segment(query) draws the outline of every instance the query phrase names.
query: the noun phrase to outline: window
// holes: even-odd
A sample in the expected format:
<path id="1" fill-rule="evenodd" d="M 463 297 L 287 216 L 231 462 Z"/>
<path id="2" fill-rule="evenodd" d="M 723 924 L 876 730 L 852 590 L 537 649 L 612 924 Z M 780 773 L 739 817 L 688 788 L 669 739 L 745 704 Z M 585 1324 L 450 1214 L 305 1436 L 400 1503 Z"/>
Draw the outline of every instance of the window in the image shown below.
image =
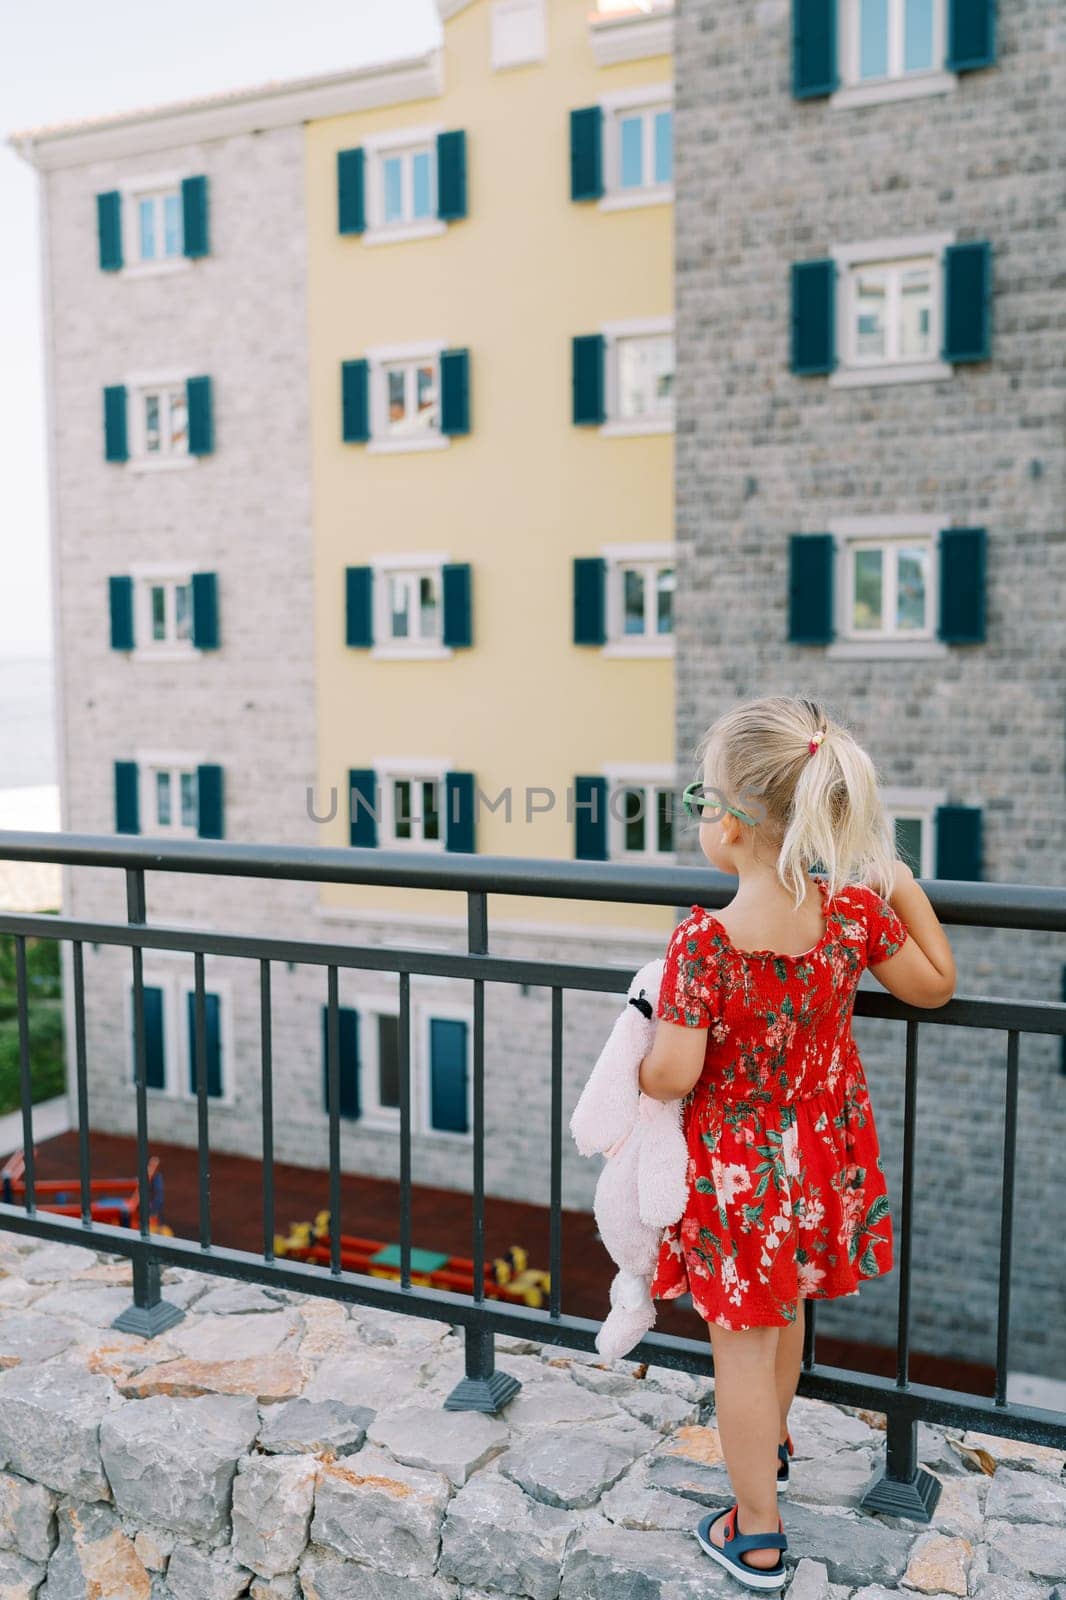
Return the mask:
<path id="1" fill-rule="evenodd" d="M 405 769 L 377 765 L 381 790 L 381 844 L 386 847 L 395 846 L 417 849 L 443 849 L 445 834 L 444 801 L 444 772 L 430 767 Z"/>
<path id="2" fill-rule="evenodd" d="M 400 131 L 368 140 L 364 148 L 366 164 L 366 194 L 365 241 L 372 243 L 411 239 L 445 233 L 446 223 L 439 214 L 438 129 L 420 128 Z"/>
<path id="3" fill-rule="evenodd" d="M 171 458 L 188 455 L 188 411 L 185 383 L 148 386 L 136 392 L 134 398 L 135 441 L 134 454 L 151 458 Z"/>
<path id="4" fill-rule="evenodd" d="M 145 970 L 144 1001 L 146 1080 L 148 1088 L 179 1098 L 195 1099 L 197 1087 L 197 1027 L 195 982 L 186 973 L 149 966 Z M 205 1086 L 209 1099 L 226 1102 L 233 1098 L 228 1078 L 228 1063 L 232 1058 L 232 1044 L 229 1033 L 230 997 L 227 983 L 209 980 L 204 993 L 203 1029 L 206 1054 Z M 130 1042 L 129 1073 L 132 1082 L 135 1074 L 134 1009 L 132 988 L 127 991 L 128 1037 Z"/>
<path id="5" fill-rule="evenodd" d="M 936 842 L 938 809 L 946 803 L 946 791 L 895 787 L 883 789 L 882 800 L 886 816 L 894 836 L 898 854 L 911 868 L 916 877 L 929 878 L 936 875 Z"/>
<path id="6" fill-rule="evenodd" d="M 141 580 L 140 593 L 144 623 L 138 630 L 138 637 L 145 639 L 149 647 L 166 646 L 191 648 L 193 617 L 192 579 L 184 576 L 180 579 L 150 578 Z"/>
<path id="7" fill-rule="evenodd" d="M 668 656 L 674 652 L 674 609 L 675 575 L 673 546 L 669 544 L 608 546 L 604 548 L 606 595 L 605 653 L 614 656 Z"/>
<path id="8" fill-rule="evenodd" d="M 846 590 L 847 612 L 844 635 L 853 638 L 932 638 L 932 592 L 934 549 L 932 538 L 919 540 L 902 538 L 875 541 L 855 539 L 847 542 L 848 577 Z"/>
<path id="9" fill-rule="evenodd" d="M 846 0 L 841 10 L 844 33 L 842 58 L 847 82 L 862 84 L 941 70 L 944 59 L 944 0 Z"/>
<path id="10" fill-rule="evenodd" d="M 602 125 L 603 157 L 601 208 L 620 209 L 635 205 L 669 201 L 673 199 L 673 113 L 669 86 L 657 86 L 607 98 L 602 103 L 603 121 Z"/>
<path id="11" fill-rule="evenodd" d="M 437 361 L 428 359 L 386 364 L 381 372 L 385 390 L 384 436 L 390 440 L 426 435 L 437 430 L 439 421 L 438 394 L 439 385 Z"/>
<path id="12" fill-rule="evenodd" d="M 830 378 L 833 383 L 889 382 L 950 376 L 953 368 L 941 355 L 944 342 L 944 251 L 951 242 L 948 235 L 912 240 L 876 241 L 860 246 L 837 247 L 833 253 L 840 281 L 837 296 L 837 339 L 841 362 Z"/>
<path id="13" fill-rule="evenodd" d="M 424 344 L 383 348 L 368 351 L 365 360 L 344 363 L 342 389 L 347 385 L 346 397 L 341 394 L 345 414 L 343 436 L 348 442 L 365 442 L 372 453 L 448 448 L 452 438 L 470 431 L 470 374 L 469 351 L 445 348 L 441 340 Z"/>
<path id="14" fill-rule="evenodd" d="M 183 226 L 181 196 L 177 187 L 133 197 L 135 213 L 135 253 L 133 259 L 142 262 L 151 262 L 182 257 L 183 251 Z"/>
<path id="15" fill-rule="evenodd" d="M 382 203 L 380 225 L 386 227 L 408 224 L 432 217 L 434 213 L 433 192 L 433 150 L 428 146 L 415 146 L 408 149 L 381 155 Z"/>
<path id="16" fill-rule="evenodd" d="M 154 818 L 154 831 L 195 833 L 198 820 L 197 791 L 197 775 L 195 769 L 159 768 L 151 771 L 152 789 L 152 805 L 149 810 L 149 818 Z"/>
<path id="17" fill-rule="evenodd" d="M 545 0 L 494 0 L 491 13 L 491 63 L 495 71 L 544 61 L 546 51 L 546 33 Z"/>
<path id="18" fill-rule="evenodd" d="M 675 774 L 666 767 L 630 768 L 611 770 L 607 775 L 609 788 L 607 810 L 608 856 L 613 860 L 660 862 L 673 859 L 675 848 Z"/>
<path id="19" fill-rule="evenodd" d="M 471 1018 L 468 1010 L 433 999 L 422 999 L 411 1007 L 411 1130 L 417 1135 L 469 1136 L 472 1120 L 470 1096 L 470 1050 Z M 340 1005 L 338 1035 L 342 1117 L 354 1118 L 382 1132 L 398 1132 L 400 1119 L 401 1072 L 398 1004 L 393 994 L 373 994 L 352 1005 Z M 328 1012 L 322 1007 L 323 1109 L 328 1107 L 327 1052 Z"/>
<path id="20" fill-rule="evenodd" d="M 600 357 L 604 369 L 599 381 L 602 386 L 602 400 L 590 416 L 600 418 L 603 432 L 619 435 L 673 431 L 674 424 L 674 334 L 672 321 L 668 319 L 645 319 L 637 322 L 610 325 L 603 330 Z M 594 372 L 584 371 L 580 379 L 586 382 L 596 377 Z M 575 380 L 575 405 L 579 398 Z"/>

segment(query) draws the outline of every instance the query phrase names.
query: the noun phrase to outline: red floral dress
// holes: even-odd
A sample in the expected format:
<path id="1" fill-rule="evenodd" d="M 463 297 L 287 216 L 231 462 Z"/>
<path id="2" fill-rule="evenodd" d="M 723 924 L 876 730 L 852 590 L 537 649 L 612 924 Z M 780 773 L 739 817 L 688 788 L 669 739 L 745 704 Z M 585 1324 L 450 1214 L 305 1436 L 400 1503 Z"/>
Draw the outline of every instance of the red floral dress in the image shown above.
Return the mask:
<path id="1" fill-rule="evenodd" d="M 731 1329 L 789 1325 L 797 1316 L 797 1297 L 832 1298 L 857 1293 L 860 1280 L 886 1273 L 893 1265 L 893 1233 L 886 1184 L 865 1076 L 850 1028 L 854 995 L 862 970 L 897 953 L 908 934 L 898 914 L 868 886 L 851 884 L 830 898 L 826 879 L 817 877 L 827 926 L 818 944 L 801 956 L 738 950 L 715 915 L 695 905 L 669 941 L 656 1015 L 669 1022 L 708 1030 L 703 1072 L 681 1107 L 688 1150 L 688 1200 L 684 1217 L 664 1231 L 651 1297 L 670 1300 L 688 1292 L 700 1317 Z"/>

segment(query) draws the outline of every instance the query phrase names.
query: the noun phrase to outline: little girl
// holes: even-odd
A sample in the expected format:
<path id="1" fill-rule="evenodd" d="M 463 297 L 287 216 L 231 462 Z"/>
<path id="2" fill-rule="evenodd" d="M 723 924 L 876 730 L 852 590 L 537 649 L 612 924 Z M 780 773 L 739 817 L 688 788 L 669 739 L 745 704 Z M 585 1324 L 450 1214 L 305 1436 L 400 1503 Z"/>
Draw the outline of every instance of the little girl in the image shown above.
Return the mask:
<path id="1" fill-rule="evenodd" d="M 737 892 L 719 917 L 695 905 L 669 939 L 654 1044 L 640 1067 L 640 1089 L 660 1101 L 682 1098 L 690 1194 L 683 1218 L 664 1233 L 651 1296 L 670 1300 L 687 1292 L 709 1329 L 715 1373 L 716 1418 L 736 1503 L 703 1519 L 695 1532 L 705 1552 L 751 1589 L 778 1589 L 784 1584 L 787 1542 L 777 1508 L 777 1486 L 787 1482 L 792 1447 L 787 1415 L 798 1384 L 804 1337 L 803 1300 L 857 1294 L 859 1282 L 891 1269 L 893 1238 L 886 1184 L 866 1082 L 850 1026 L 856 986 L 866 966 L 892 994 L 914 1007 L 941 1007 L 954 993 L 955 967 L 950 946 L 926 896 L 895 852 L 873 764 L 849 733 L 809 700 L 773 696 L 741 704 L 718 720 L 699 743 L 703 780 L 686 789 L 686 806 L 700 818 L 700 846 L 712 866 L 739 879 Z"/>

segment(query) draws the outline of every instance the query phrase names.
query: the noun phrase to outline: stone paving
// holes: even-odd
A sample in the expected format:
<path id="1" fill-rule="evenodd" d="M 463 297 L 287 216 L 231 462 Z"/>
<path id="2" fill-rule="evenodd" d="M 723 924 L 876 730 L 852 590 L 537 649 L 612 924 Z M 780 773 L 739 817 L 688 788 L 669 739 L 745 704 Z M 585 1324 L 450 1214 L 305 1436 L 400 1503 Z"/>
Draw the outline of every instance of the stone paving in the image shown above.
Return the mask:
<path id="1" fill-rule="evenodd" d="M 489 1600 L 682 1600 L 749 1593 L 706 1560 L 691 1533 L 703 1510 L 732 1500 L 714 1421 L 712 1381 L 503 1338 L 498 1363 L 524 1386 L 499 1417 L 443 1411 L 441 1401 L 463 1374 L 462 1340 L 452 1326 L 179 1271 L 164 1273 L 165 1297 L 187 1309 L 185 1319 L 153 1342 L 118 1333 L 109 1324 L 129 1302 L 129 1266 L 112 1255 L 0 1236 L 0 1600 Z M 944 1486 L 931 1526 L 860 1512 L 858 1498 L 881 1460 L 883 1419 L 876 1414 L 799 1399 L 791 1418 L 796 1454 L 782 1512 L 789 1541 L 789 1600 L 948 1600 L 1066 1600 L 1066 1455 L 985 1436 L 922 1428 L 920 1455 Z"/>

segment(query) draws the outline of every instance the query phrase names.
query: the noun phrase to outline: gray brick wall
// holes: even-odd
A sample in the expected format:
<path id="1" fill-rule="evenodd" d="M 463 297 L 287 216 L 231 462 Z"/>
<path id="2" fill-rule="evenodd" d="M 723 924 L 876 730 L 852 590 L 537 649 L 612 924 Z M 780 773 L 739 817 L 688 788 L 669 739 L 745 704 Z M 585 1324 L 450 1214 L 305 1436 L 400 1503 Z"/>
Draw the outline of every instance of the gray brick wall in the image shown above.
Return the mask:
<path id="1" fill-rule="evenodd" d="M 788 0 L 682 0 L 677 44 L 678 610 L 678 749 L 684 767 L 703 728 L 737 699 L 776 691 L 824 698 L 871 750 L 886 785 L 946 789 L 949 801 L 983 806 L 987 879 L 1034 884 L 1066 882 L 1064 599 L 1066 592 L 1065 320 L 1061 306 L 1063 231 L 1051 168 L 1063 148 L 1059 111 L 1066 85 L 1063 53 L 1053 54 L 1054 9 L 1042 0 L 1000 0 L 999 63 L 963 77 L 949 95 L 847 110 L 791 98 Z M 953 231 L 958 239 L 992 241 L 994 284 L 992 359 L 939 382 L 843 389 L 789 372 L 789 264 L 827 254 L 835 243 Z M 842 661 L 787 642 L 788 536 L 849 516 L 921 513 L 988 529 L 988 641 L 936 660 Z M 1005 1039 L 998 1034 L 928 1027 L 922 1031 L 913 1328 L 915 1347 L 984 1361 L 994 1358 Z M 1011 1368 L 1054 1374 L 1066 1364 L 1066 1262 L 1051 1178 L 1066 1135 L 1066 1086 L 1052 1040 L 1022 1037 Z M 1057 999 L 1065 951 L 1062 937 L 954 930 L 960 992 Z M 899 1218 L 903 1025 L 857 1021 Z M 893 1320 L 898 1273 L 820 1310 L 820 1326 L 836 1334 L 884 1340 Z"/>

